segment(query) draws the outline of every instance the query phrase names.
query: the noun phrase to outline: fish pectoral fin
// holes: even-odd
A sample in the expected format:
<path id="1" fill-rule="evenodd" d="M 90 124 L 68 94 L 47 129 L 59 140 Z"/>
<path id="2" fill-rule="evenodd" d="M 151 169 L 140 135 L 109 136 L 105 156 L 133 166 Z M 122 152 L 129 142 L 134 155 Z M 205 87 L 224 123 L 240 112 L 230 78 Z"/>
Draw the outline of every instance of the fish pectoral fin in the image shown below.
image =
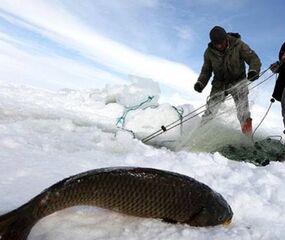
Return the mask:
<path id="1" fill-rule="evenodd" d="M 205 207 L 201 207 L 201 208 L 192 215 L 191 215 L 189 219 L 186 220 L 188 221 L 183 222 L 192 226 L 199 226 L 199 225 L 196 220 L 197 220 L 197 216 L 198 218 L 200 214 L 204 211 Z"/>
<path id="2" fill-rule="evenodd" d="M 174 224 L 177 224 L 178 222 L 179 221 L 168 218 L 164 218 L 163 217 L 162 222 Z"/>

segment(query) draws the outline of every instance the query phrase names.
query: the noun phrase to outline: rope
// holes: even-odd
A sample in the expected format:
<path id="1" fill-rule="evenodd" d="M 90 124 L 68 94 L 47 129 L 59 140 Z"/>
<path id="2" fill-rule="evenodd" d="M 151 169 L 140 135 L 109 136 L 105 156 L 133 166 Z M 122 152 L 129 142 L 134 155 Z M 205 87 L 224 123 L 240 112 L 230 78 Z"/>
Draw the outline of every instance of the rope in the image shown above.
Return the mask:
<path id="1" fill-rule="evenodd" d="M 172 129 L 171 125 L 177 126 L 176 123 L 180 121 L 180 119 L 179 119 L 175 121 L 165 126 L 166 125 L 161 126 L 161 129 L 160 129 L 146 137 L 141 140 L 144 142 L 146 142 L 154 138 L 151 137 L 156 134 L 161 135 L 157 133 L 162 133 L 166 131 L 168 130 L 166 129 Z M 190 115 L 193 114 L 203 108 L 207 106 L 207 104 L 205 104 L 190 112 L 184 116 L 182 117 L 185 118 Z M 226 90 L 231 90 L 239 87 L 245 83 L 241 83 L 243 84 L 237 84 L 231 88 Z M 260 73 L 259 77 L 260 77 L 270 68 L 267 68 L 267 69 Z M 222 93 L 220 92 L 217 93 L 212 96 L 213 97 L 215 97 Z M 251 81 L 250 83 L 246 85 L 249 85 L 253 83 Z M 204 112 L 199 112 L 199 114 L 202 113 Z M 227 100 L 226 98 L 225 100 Z M 197 116 L 196 114 L 195 116 Z M 151 139 L 148 139 L 149 138 Z"/>
<path id="2" fill-rule="evenodd" d="M 118 118 L 116 125 L 118 125 L 120 122 L 122 125 L 123 128 L 125 124 L 125 120 L 127 113 L 128 115 L 128 112 L 139 109 L 140 107 L 146 103 L 151 101 L 154 97 L 155 96 L 148 96 L 147 100 L 144 101 L 137 105 L 130 107 L 125 107 L 126 110 L 124 112 L 122 116 Z"/>
<path id="3" fill-rule="evenodd" d="M 268 114 L 272 106 L 272 105 L 275 101 L 275 99 L 273 98 L 271 98 L 269 107 L 268 108 L 265 114 L 262 119 L 258 125 L 255 129 L 251 137 L 253 143 L 254 141 L 254 134 L 255 134 L 257 130 L 263 122 Z"/>
<path id="4" fill-rule="evenodd" d="M 157 130 L 157 131 L 142 139 L 142 142 L 145 143 L 162 134 L 165 132 L 170 130 L 191 119 L 206 111 L 206 109 L 199 112 L 198 111 L 204 107 L 206 107 L 207 104 L 205 104 L 185 115 L 183 121 L 182 119 L 181 123 L 175 124 L 181 120 L 179 119 L 165 126 L 163 125 L 160 130 Z M 262 84 L 271 78 L 274 74 L 272 74 L 264 80 L 255 86 L 249 89 L 251 90 Z M 224 99 L 222 100 L 217 102 L 214 106 L 219 103 L 231 99 L 232 97 L 233 96 L 229 95 Z M 237 84 L 231 88 L 230 89 L 231 90 L 240 87 L 245 83 L 243 81 L 241 84 Z M 270 68 L 269 66 L 268 68 L 263 71 L 259 74 L 259 78 L 260 77 L 266 73 Z M 213 98 L 222 92 L 219 92 L 212 96 Z M 189 118 L 185 118 L 188 116 L 195 113 L 196 112 L 197 112 L 195 115 L 191 116 Z M 248 86 L 252 84 L 254 82 L 250 82 L 246 84 Z M 230 90 L 228 89 L 227 89 L 228 92 Z"/>
<path id="5" fill-rule="evenodd" d="M 180 135 L 182 135 L 182 126 L 183 128 L 182 123 L 184 110 L 182 106 L 179 110 L 177 107 L 173 106 L 172 106 L 176 111 L 178 113 L 180 122 L 181 124 L 180 131 Z"/>
<path id="6" fill-rule="evenodd" d="M 272 74 L 264 80 L 254 86 L 248 89 L 251 90 L 252 90 L 259 86 L 270 79 L 274 74 Z M 225 102 L 226 101 L 232 98 L 232 97 L 233 96 L 229 95 L 225 98 Z M 249 82 L 251 83 L 246 83 L 246 86 L 248 86 L 252 84 L 254 82 Z M 221 114 L 215 116 L 220 116 L 226 112 L 222 112 Z"/>
<path id="7" fill-rule="evenodd" d="M 190 117 L 186 119 L 185 118 L 180 122 L 182 123 L 178 123 L 168 128 L 167 128 L 164 126 L 161 127 L 161 129 L 152 134 L 148 136 L 141 140 L 145 143 L 156 137 L 164 133 L 165 132 L 170 130 L 176 127 L 193 118 L 204 112 L 206 110 L 202 110 L 204 111 L 201 111 Z"/>
<path id="8" fill-rule="evenodd" d="M 260 126 L 268 114 L 272 106 L 272 105 L 275 101 L 275 99 L 273 98 L 270 99 L 270 104 L 267 111 L 266 112 L 264 116 L 258 125 L 255 129 L 253 133 L 251 138 L 252 140 L 253 143 L 254 141 L 254 134 L 255 134 L 257 130 Z M 275 136 L 270 136 L 266 138 L 275 137 L 277 137 L 281 139 L 279 140 L 281 143 L 282 137 L 282 136 L 277 135 Z M 274 75 L 276 73 L 273 73 L 270 77 Z M 277 78 L 277 73 L 276 75 L 276 80 Z"/>
<path id="9" fill-rule="evenodd" d="M 174 125 L 181 120 L 180 119 L 177 120 L 165 126 L 161 126 L 161 129 L 160 129 L 146 137 L 142 139 L 142 142 L 146 142 L 150 140 L 155 136 L 155 137 L 170 129 L 172 129 L 172 125 L 176 126 L 178 125 Z M 190 115 L 196 112 L 206 106 L 206 104 L 204 104 L 204 105 L 194 110 L 187 114 L 183 117 L 185 120 L 185 117 Z M 200 112 L 199 111 L 198 115 L 203 112 L 204 111 Z"/>

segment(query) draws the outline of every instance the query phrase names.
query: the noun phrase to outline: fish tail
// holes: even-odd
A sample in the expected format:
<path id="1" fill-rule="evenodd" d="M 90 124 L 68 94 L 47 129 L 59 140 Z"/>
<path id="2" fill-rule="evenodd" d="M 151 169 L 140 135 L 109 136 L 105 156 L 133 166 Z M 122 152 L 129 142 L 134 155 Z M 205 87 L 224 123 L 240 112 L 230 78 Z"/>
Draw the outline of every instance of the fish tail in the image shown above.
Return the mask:
<path id="1" fill-rule="evenodd" d="M 35 222 L 34 218 L 32 217 L 32 213 L 31 208 L 25 205 L 24 206 L 0 216 L 0 240 L 26 240 Z"/>

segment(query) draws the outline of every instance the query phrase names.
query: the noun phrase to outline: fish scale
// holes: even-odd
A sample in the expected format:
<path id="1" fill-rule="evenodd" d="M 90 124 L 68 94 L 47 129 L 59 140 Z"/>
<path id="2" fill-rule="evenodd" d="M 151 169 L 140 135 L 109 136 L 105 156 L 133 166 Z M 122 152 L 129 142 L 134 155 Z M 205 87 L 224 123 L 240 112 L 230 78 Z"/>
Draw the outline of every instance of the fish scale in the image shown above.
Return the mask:
<path id="1" fill-rule="evenodd" d="M 186 223 L 193 226 L 211 226 L 228 222 L 231 220 L 233 214 L 230 207 L 221 195 L 214 191 L 206 185 L 187 176 L 171 172 L 148 168 L 121 168 L 115 168 L 97 169 L 76 175 L 65 179 L 53 185 L 29 201 L 29 202 L 17 209 L 0 217 L 0 240 L 25 240 L 34 224 L 43 217 L 62 209 L 78 205 L 91 205 L 112 210 L 137 217 L 158 218 L 170 222 Z"/>

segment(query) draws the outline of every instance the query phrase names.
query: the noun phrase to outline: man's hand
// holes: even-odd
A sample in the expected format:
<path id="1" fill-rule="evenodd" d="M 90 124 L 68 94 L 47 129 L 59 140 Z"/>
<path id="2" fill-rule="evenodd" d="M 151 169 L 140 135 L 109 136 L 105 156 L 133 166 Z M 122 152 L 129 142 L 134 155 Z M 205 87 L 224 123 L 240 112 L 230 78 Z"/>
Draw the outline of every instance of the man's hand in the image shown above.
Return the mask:
<path id="1" fill-rule="evenodd" d="M 250 70 L 248 73 L 247 78 L 248 80 L 253 82 L 254 81 L 258 79 L 259 78 L 259 74 L 254 70 Z"/>
<path id="2" fill-rule="evenodd" d="M 194 85 L 194 90 L 200 93 L 202 92 L 203 88 L 203 86 L 201 82 L 197 81 Z"/>
<path id="3" fill-rule="evenodd" d="M 278 61 L 270 65 L 270 70 L 274 73 L 278 73 L 278 71 L 280 66 L 280 62 Z"/>

